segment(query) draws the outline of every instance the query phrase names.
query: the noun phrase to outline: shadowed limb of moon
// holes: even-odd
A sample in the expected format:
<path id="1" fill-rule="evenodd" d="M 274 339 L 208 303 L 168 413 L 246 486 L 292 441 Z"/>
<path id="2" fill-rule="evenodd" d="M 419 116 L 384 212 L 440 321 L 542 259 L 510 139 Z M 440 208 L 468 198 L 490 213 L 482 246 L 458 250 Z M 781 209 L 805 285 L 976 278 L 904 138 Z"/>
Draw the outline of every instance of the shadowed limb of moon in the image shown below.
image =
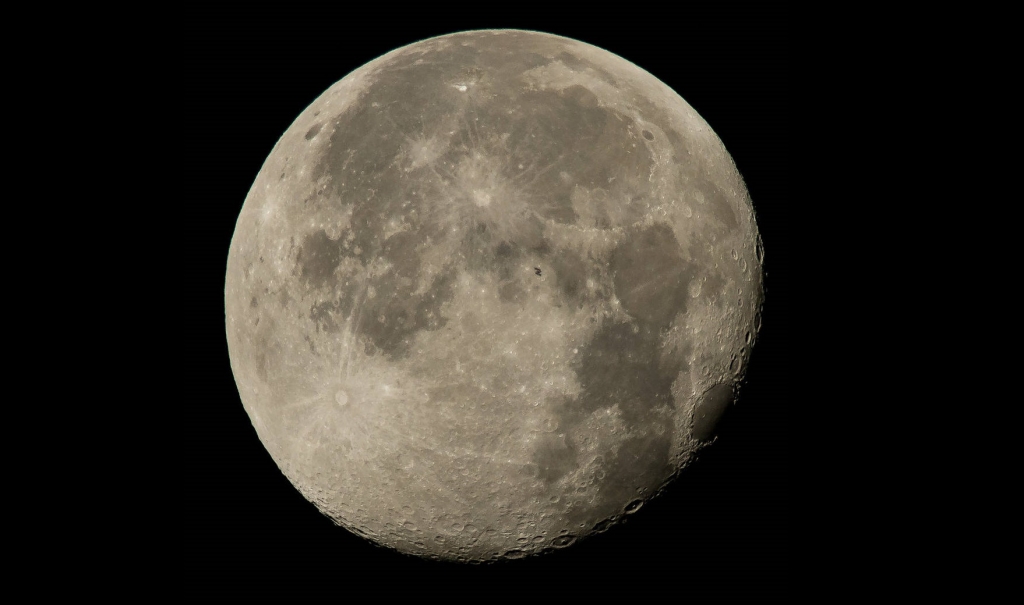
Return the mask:
<path id="1" fill-rule="evenodd" d="M 706 123 L 673 91 L 631 62 L 579 41 L 533 32 L 499 30 L 452 34 L 402 47 L 362 67 L 331 87 L 298 116 L 268 157 L 243 205 L 229 251 L 225 290 L 228 349 L 239 393 L 260 439 L 291 483 L 333 521 L 382 545 L 425 557 L 475 561 L 515 558 L 565 547 L 636 512 L 713 439 L 715 424 L 732 402 L 757 333 L 762 293 L 761 249 L 749 196 L 727 152 Z"/>

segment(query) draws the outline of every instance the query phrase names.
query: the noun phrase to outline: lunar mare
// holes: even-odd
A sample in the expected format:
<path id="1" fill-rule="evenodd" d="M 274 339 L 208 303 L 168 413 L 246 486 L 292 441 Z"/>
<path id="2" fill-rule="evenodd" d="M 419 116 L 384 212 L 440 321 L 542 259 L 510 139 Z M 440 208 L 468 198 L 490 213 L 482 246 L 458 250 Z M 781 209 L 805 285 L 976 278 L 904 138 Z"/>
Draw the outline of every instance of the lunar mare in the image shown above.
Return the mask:
<path id="1" fill-rule="evenodd" d="M 582 42 L 535 32 L 498 30 L 456 33 L 411 44 L 368 63 L 329 88 L 296 119 L 268 156 L 242 207 L 229 251 L 225 289 L 226 325 L 231 365 L 243 404 L 263 444 L 292 484 L 333 521 L 382 545 L 420 556 L 468 561 L 514 558 L 566 546 L 635 512 L 713 439 L 715 421 L 732 402 L 756 336 L 762 293 L 761 248 L 751 202 L 731 158 L 705 121 L 671 89 L 629 61 Z"/>

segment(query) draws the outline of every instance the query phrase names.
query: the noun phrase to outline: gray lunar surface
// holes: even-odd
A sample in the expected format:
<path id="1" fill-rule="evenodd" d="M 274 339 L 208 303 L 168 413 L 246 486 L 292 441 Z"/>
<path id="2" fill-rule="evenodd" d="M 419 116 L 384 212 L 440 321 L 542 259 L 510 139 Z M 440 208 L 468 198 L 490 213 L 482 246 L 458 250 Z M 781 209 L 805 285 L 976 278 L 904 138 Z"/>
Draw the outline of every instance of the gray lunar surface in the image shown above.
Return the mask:
<path id="1" fill-rule="evenodd" d="M 231 365 L 241 399 L 260 439 L 291 483 L 334 522 L 383 545 L 421 556 L 468 561 L 513 558 L 566 546 L 635 512 L 713 439 L 715 422 L 734 397 L 757 332 L 762 294 L 761 250 L 752 206 L 738 171 L 714 131 L 676 93 L 633 63 L 585 43 L 541 33 L 500 30 L 456 33 L 411 44 L 372 61 L 333 85 L 301 113 L 270 153 L 242 206 L 229 252 L 225 287 L 226 325 Z"/>

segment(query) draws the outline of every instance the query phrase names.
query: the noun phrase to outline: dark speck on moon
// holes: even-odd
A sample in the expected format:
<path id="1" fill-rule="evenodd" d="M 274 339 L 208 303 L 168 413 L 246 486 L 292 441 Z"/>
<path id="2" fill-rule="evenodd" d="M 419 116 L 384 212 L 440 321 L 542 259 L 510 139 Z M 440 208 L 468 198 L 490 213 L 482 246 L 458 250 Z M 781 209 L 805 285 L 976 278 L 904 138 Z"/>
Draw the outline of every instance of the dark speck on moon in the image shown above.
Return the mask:
<path id="1" fill-rule="evenodd" d="M 299 115 L 268 156 L 241 209 L 229 252 L 225 286 L 226 324 L 231 365 L 244 406 L 262 443 L 292 484 L 324 514 L 358 535 L 404 552 L 433 558 L 475 562 L 516 558 L 563 549 L 634 514 L 714 439 L 714 427 L 732 403 L 758 329 L 762 287 L 761 254 L 752 207 L 742 180 L 720 140 L 686 102 L 647 72 L 615 55 L 581 42 L 536 32 L 498 30 L 459 33 L 417 42 L 382 56 L 335 83 Z"/>

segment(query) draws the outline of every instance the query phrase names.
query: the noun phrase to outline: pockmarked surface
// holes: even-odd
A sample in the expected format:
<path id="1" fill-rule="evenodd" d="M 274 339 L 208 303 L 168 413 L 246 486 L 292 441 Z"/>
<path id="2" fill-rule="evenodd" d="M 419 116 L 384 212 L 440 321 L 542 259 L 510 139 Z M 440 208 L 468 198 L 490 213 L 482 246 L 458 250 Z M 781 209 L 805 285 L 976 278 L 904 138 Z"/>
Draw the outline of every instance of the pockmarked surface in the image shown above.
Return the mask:
<path id="1" fill-rule="evenodd" d="M 535 32 L 503 30 L 452 34 L 399 48 L 351 73 L 320 96 L 297 118 L 270 153 L 242 207 L 228 256 L 225 293 L 227 334 L 231 364 L 242 401 L 263 444 L 293 485 L 336 523 L 381 544 L 421 556 L 469 561 L 513 558 L 564 547 L 635 512 L 713 439 L 715 422 L 732 402 L 757 334 L 762 293 L 761 246 L 749 197 L 732 160 L 710 127 L 675 92 L 632 63 L 586 43 Z"/>

